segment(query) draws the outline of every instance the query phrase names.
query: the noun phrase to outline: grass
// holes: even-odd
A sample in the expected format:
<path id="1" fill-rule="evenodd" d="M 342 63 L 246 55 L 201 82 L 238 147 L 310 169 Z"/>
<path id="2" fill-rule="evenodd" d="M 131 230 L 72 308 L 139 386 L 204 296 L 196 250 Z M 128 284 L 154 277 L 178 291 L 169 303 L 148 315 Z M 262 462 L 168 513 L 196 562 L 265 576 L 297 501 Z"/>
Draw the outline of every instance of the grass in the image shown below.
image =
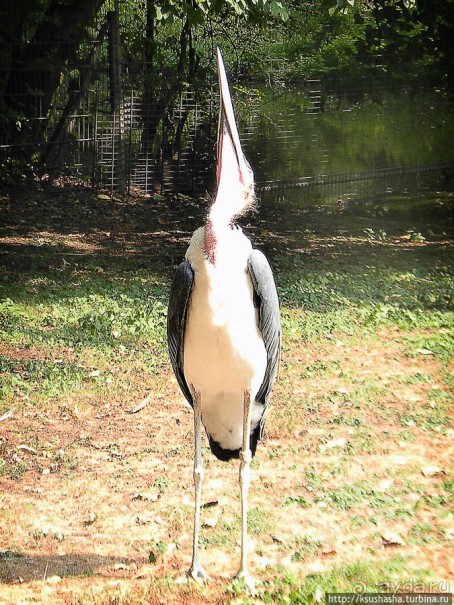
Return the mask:
<path id="1" fill-rule="evenodd" d="M 279 580 L 272 582 L 264 582 L 258 588 L 258 595 L 254 597 L 244 596 L 244 590 L 240 582 L 233 582 L 217 596 L 217 603 L 234 603 L 238 605 L 252 605 L 258 603 L 285 605 L 291 604 L 302 605 L 321 600 L 328 592 L 350 592 L 357 593 L 385 591 L 402 587 L 411 588 L 431 584 L 432 575 L 427 570 L 417 569 L 412 570 L 411 578 L 407 574 L 405 562 L 401 557 L 395 557 L 384 563 L 376 566 L 368 562 L 348 563 L 335 567 L 328 573 L 310 573 L 302 583 L 292 574 L 283 570 Z M 163 580 L 153 581 L 150 586 L 133 595 L 124 585 L 118 587 L 114 593 L 101 593 L 96 596 L 80 598 L 76 597 L 70 601 L 71 605 L 129 605 L 140 602 L 158 602 L 158 595 L 169 594 L 172 603 L 192 602 L 195 597 L 199 603 L 209 603 L 206 592 L 192 588 L 175 588 L 171 579 L 166 578 Z M 305 542 L 308 555 L 316 550 L 319 546 Z"/>
<path id="2" fill-rule="evenodd" d="M 111 348 L 113 344 L 127 346 L 141 341 L 162 344 L 165 339 L 165 320 L 166 314 L 164 286 L 157 287 L 139 273 L 120 279 L 116 275 L 100 277 L 87 271 L 74 282 L 74 271 L 63 271 L 58 281 L 42 279 L 39 289 L 32 286 L 37 279 L 25 279 L 21 285 L 17 285 L 12 294 L 15 298 L 8 297 L 1 303 L 2 337 L 13 342 L 21 335 L 23 344 L 42 342 L 77 347 L 93 345 L 97 348 Z"/>
<path id="3" fill-rule="evenodd" d="M 204 450 L 205 478 L 201 559 L 216 580 L 204 589 L 174 581 L 190 559 L 192 502 L 192 415 L 182 405 L 172 378 L 165 346 L 166 302 L 172 269 L 181 258 L 192 226 L 185 223 L 183 207 L 165 207 L 169 228 L 161 242 L 162 224 L 151 224 L 149 235 L 129 229 L 130 221 L 145 222 L 146 209 L 138 200 L 115 210 L 119 226 L 103 224 L 110 219 L 100 214 L 95 228 L 82 231 L 63 203 L 60 219 L 39 215 L 32 224 L 47 234 L 36 252 L 34 228 L 22 222 L 21 212 L 0 230 L 0 238 L 30 237 L 33 244 L 18 251 L 33 263 L 5 268 L 0 275 L 0 415 L 13 413 L 1 422 L 0 450 L 1 514 L 3 520 L 0 576 L 14 603 L 46 593 L 46 598 L 75 605 L 137 605 L 141 603 L 312 603 L 328 591 L 381 591 L 379 587 L 440 580 L 448 568 L 443 559 L 450 537 L 448 507 L 452 505 L 453 482 L 446 454 L 453 432 L 451 416 L 453 330 L 451 245 L 439 211 L 432 223 L 420 223 L 399 212 L 347 215 L 340 211 L 292 214 L 291 221 L 266 210 L 256 235 L 259 245 L 262 226 L 276 226 L 264 242 L 275 270 L 282 307 L 283 358 L 264 440 L 253 463 L 249 524 L 255 550 L 250 554 L 258 580 L 258 597 L 246 597 L 236 583 L 228 584 L 238 552 L 239 525 L 236 465 L 218 465 Z M 96 243 L 93 254 L 71 257 L 76 241 Z M 150 401 L 137 415 L 128 413 L 148 396 Z M 389 545 L 388 533 L 402 536 L 402 544 Z M 52 233 L 73 233 L 54 245 Z M 44 579 L 53 575 L 64 579 L 52 585 Z"/>
<path id="4" fill-rule="evenodd" d="M 112 284 L 100 279 L 90 279 L 82 284 L 73 286 L 73 292 L 68 295 L 68 286 L 73 278 L 69 271 L 48 290 L 44 286 L 33 294 L 28 285 L 37 279 L 27 279 L 13 288 L 14 301 L 10 296 L 0 303 L 0 337 L 3 343 L 24 350 L 39 346 L 41 358 L 15 358 L 10 355 L 0 355 L 0 373 L 4 376 L 0 392 L 5 410 L 7 402 L 19 398 L 30 400 L 33 404 L 42 405 L 51 398 L 84 391 L 103 393 L 107 390 L 122 388 L 129 383 L 128 372 L 113 372 L 119 361 L 127 363 L 126 370 L 139 371 L 144 370 L 151 375 L 156 374 L 167 361 L 164 351 L 166 312 L 164 302 L 163 287 L 155 292 L 155 299 L 149 296 L 150 283 L 134 275 L 126 284 L 123 278 Z"/>

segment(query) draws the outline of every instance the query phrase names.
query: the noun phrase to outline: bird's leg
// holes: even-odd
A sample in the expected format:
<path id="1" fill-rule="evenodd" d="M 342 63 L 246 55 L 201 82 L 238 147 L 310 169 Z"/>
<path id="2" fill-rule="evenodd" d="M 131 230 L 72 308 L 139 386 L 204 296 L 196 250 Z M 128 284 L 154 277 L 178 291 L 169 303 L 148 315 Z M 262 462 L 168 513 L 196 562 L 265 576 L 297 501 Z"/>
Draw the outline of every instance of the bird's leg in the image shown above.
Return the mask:
<path id="1" fill-rule="evenodd" d="M 195 491 L 195 509 L 194 522 L 193 545 L 193 554 L 191 566 L 187 573 L 188 578 L 191 577 L 198 582 L 203 582 L 209 580 L 199 563 L 199 545 L 200 523 L 201 499 L 202 485 L 204 472 L 203 468 L 201 452 L 201 394 L 192 389 L 194 413 L 194 434 L 195 438 L 194 459 L 194 474 L 193 472 Z"/>
<path id="2" fill-rule="evenodd" d="M 244 580 L 247 587 L 252 593 L 255 589 L 255 583 L 248 571 L 247 549 L 248 545 L 247 523 L 248 517 L 248 490 L 250 482 L 250 464 L 252 457 L 250 447 L 251 420 L 252 412 L 252 405 L 250 392 L 244 391 L 244 398 L 243 435 L 243 442 L 242 449 L 240 453 L 240 463 L 239 478 L 241 493 L 241 506 L 242 522 L 241 545 L 241 554 L 240 567 L 236 577 Z"/>

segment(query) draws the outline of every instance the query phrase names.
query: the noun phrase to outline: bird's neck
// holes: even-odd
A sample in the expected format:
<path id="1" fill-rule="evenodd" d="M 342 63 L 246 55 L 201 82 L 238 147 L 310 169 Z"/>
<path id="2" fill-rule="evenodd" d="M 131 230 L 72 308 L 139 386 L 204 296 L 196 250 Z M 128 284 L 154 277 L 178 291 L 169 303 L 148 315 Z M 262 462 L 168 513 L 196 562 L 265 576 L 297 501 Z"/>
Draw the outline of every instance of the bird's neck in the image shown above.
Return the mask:
<path id="1" fill-rule="evenodd" d="M 204 244 L 205 253 L 209 261 L 214 265 L 216 261 L 216 252 L 219 241 L 222 240 L 224 234 L 231 231 L 234 227 L 236 218 L 253 206 L 254 201 L 253 186 L 247 191 L 242 187 L 232 187 L 227 191 L 219 189 L 214 200 L 209 213 L 205 227 Z"/>

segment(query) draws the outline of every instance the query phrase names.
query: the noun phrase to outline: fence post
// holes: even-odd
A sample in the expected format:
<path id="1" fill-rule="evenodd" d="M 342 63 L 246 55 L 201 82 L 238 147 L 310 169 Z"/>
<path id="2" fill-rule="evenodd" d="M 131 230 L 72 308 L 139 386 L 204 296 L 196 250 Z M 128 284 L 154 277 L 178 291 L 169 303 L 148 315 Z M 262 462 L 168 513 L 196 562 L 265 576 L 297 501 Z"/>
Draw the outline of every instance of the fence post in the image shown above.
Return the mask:
<path id="1" fill-rule="evenodd" d="M 114 165 L 113 176 L 112 189 L 116 189 L 120 193 L 124 193 L 125 189 L 125 168 L 124 145 L 123 137 L 124 133 L 123 113 L 121 87 L 121 54 L 119 30 L 118 15 L 117 11 L 108 11 L 107 16 L 109 31 L 109 64 L 110 86 L 110 98 L 112 114 L 112 161 Z"/>

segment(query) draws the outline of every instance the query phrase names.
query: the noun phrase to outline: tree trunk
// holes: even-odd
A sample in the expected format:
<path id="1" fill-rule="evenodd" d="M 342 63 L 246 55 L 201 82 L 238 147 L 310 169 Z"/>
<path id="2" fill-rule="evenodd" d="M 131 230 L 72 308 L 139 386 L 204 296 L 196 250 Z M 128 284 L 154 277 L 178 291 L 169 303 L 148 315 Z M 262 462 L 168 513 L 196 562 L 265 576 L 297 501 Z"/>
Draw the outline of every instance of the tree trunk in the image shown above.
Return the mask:
<path id="1" fill-rule="evenodd" d="M 86 35 L 86 28 L 93 23 L 94 18 L 105 0 L 69 0 L 63 4 L 60 0 L 51 1 L 30 42 L 19 47 L 13 58 L 8 80 L 3 90 L 3 102 L 6 107 L 21 117 L 25 126 L 17 135 L 18 140 L 11 142 L 20 143 L 41 142 L 46 125 L 46 119 L 56 91 L 61 81 L 61 74 L 66 63 L 74 63 L 77 49 Z M 26 149 L 32 149 L 29 144 L 21 153 L 27 155 Z"/>
<path id="2" fill-rule="evenodd" d="M 68 86 L 69 94 L 69 99 L 48 144 L 44 162 L 48 166 L 49 176 L 48 184 L 51 186 L 61 168 L 63 152 L 74 125 L 74 119 L 81 105 L 92 79 L 105 35 L 107 30 L 107 23 L 104 23 L 100 29 L 96 42 L 92 48 L 83 66 L 79 71 L 79 77 L 72 80 Z"/>

